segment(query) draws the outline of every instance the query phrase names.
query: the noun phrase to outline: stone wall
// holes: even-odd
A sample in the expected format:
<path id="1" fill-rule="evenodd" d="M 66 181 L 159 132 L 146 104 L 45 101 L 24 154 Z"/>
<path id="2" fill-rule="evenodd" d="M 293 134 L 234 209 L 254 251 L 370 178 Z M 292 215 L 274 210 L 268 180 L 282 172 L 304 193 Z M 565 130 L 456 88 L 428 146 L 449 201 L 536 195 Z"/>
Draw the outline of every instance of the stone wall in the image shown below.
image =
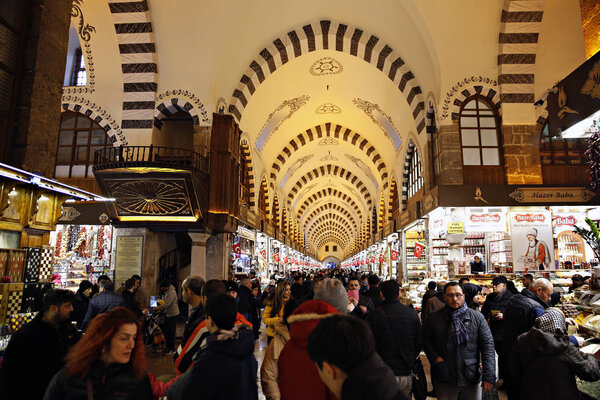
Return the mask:
<path id="1" fill-rule="evenodd" d="M 31 171 L 39 172 L 48 177 L 53 177 L 60 121 L 60 106 L 68 43 L 68 33 L 70 24 L 72 0 L 33 0 L 24 60 L 22 85 L 19 89 L 16 131 L 11 132 L 12 140 L 12 148 L 10 164 Z"/>
<path id="2" fill-rule="evenodd" d="M 460 145 L 460 140 L 458 122 L 451 125 L 446 125 L 440 126 L 438 130 L 439 134 L 440 152 L 440 174 L 436 179 L 436 184 L 449 185 L 463 185 L 462 157 L 462 153 Z"/>
<path id="3" fill-rule="evenodd" d="M 503 139 L 503 146 L 507 184 L 542 184 L 542 172 L 540 162 L 539 144 L 541 128 L 536 124 L 532 125 L 502 125 Z"/>
<path id="4" fill-rule="evenodd" d="M 231 250 L 229 234 L 225 233 L 218 233 L 211 235 L 207 242 L 206 251 L 206 279 L 228 279 L 229 259 Z"/>

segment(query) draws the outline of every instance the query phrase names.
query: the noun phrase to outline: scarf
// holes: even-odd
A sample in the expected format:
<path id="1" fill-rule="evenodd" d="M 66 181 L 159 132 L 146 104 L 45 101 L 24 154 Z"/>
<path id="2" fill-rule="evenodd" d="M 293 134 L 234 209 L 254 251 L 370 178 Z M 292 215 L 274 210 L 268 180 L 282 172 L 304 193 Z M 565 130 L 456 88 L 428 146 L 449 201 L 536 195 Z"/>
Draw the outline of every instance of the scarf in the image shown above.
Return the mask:
<path id="1" fill-rule="evenodd" d="M 239 338 L 240 331 L 244 330 L 249 329 L 246 325 L 236 325 L 230 330 L 226 330 L 222 329 L 207 337 L 205 341 L 201 346 L 201 350 L 205 349 L 211 343 L 219 341 L 223 341 L 235 339 Z"/>
<path id="2" fill-rule="evenodd" d="M 459 309 L 453 310 L 447 307 L 446 306 L 446 311 L 447 315 L 451 320 L 449 331 L 448 346 L 449 348 L 453 347 L 455 348 L 461 345 L 467 344 L 469 340 L 467 330 L 461 318 L 468 312 L 468 308 L 465 302 Z"/>
<path id="3" fill-rule="evenodd" d="M 567 328 L 564 315 L 560 309 L 554 308 L 547 308 L 542 314 L 542 315 L 535 320 L 535 326 L 543 331 L 554 335 L 559 334 L 565 335 L 567 332 Z"/>

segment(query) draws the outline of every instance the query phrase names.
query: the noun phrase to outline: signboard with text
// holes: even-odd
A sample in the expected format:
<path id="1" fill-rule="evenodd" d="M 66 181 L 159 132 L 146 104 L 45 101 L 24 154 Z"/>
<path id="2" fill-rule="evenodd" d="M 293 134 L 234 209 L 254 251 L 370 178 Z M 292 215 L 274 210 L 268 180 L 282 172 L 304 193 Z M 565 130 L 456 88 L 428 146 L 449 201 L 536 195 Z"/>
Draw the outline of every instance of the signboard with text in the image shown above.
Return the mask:
<path id="1" fill-rule="evenodd" d="M 472 212 L 468 214 L 465 228 L 467 232 L 506 232 L 507 228 L 506 215 L 504 212 L 488 212 L 478 213 Z"/>
<path id="2" fill-rule="evenodd" d="M 115 287 L 117 287 L 123 282 L 135 274 L 141 276 L 143 249 L 143 244 L 144 240 L 143 236 L 118 236 L 116 242 L 115 280 Z"/>

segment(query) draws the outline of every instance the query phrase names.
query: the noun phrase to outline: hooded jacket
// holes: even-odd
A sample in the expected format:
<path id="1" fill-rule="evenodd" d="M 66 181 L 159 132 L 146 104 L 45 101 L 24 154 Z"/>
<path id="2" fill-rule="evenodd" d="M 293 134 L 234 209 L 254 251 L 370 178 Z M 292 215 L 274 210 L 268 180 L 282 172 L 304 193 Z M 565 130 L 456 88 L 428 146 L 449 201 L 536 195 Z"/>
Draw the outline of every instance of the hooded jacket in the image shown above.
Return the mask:
<path id="1" fill-rule="evenodd" d="M 329 391 L 319 376 L 315 365 L 310 359 L 306 349 L 309 336 L 321 319 L 339 313 L 334 307 L 325 302 L 318 300 L 311 300 L 305 302 L 292 313 L 288 318 L 290 338 L 285 345 L 279 357 L 278 363 L 279 377 L 279 388 L 282 399 L 289 400 L 321 400 L 334 399 L 334 395 Z"/>
<path id="2" fill-rule="evenodd" d="M 90 371 L 89 378 L 91 381 L 94 400 L 143 400 L 152 398 L 152 391 L 149 378 L 138 379 L 132 375 L 129 364 L 111 364 L 107 366 L 101 361 L 96 361 L 92 366 Z M 64 369 L 55 375 L 46 392 L 44 400 L 88 400 L 88 388 L 87 379 L 83 379 L 76 377 L 66 377 Z"/>
<path id="3" fill-rule="evenodd" d="M 164 304 L 158 307 L 158 310 L 164 310 L 166 317 L 172 317 L 176 316 L 180 314 L 176 290 L 174 286 L 170 285 L 165 295 L 165 300 Z"/>
<path id="4" fill-rule="evenodd" d="M 600 377 L 600 371 L 597 360 L 593 356 L 580 353 L 565 335 L 554 335 L 535 327 L 529 331 L 519 336 L 511 351 L 509 360 L 511 372 L 518 378 L 518 392 L 521 399 L 544 400 L 580 399 L 580 395 L 576 385 L 575 377 L 589 381 L 597 381 Z"/>
<path id="5" fill-rule="evenodd" d="M 267 400 L 279 400 L 281 397 L 278 384 L 278 360 L 282 350 L 285 345 L 290 338 L 289 331 L 285 325 L 281 322 L 277 322 L 274 327 L 275 335 L 265 352 L 260 371 L 262 391 Z"/>
<path id="6" fill-rule="evenodd" d="M 253 400 L 258 400 L 258 390 L 256 381 L 257 363 L 254 355 L 255 339 L 250 327 L 239 326 L 236 334 L 229 338 L 221 340 L 219 332 L 212 334 L 208 337 L 205 351 L 200 353 L 193 367 L 174 382 L 167 391 L 167 399 L 172 400 L 202 399 Z"/>

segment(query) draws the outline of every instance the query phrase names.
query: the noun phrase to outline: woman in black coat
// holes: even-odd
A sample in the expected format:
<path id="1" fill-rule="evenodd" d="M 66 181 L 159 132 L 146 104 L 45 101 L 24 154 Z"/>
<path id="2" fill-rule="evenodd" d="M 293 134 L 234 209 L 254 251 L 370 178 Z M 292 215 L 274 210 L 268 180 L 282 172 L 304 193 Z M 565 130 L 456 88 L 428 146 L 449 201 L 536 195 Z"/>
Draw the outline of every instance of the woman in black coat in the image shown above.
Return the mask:
<path id="1" fill-rule="evenodd" d="M 600 369 L 597 361 L 593 355 L 583 355 L 568 338 L 564 314 L 557 308 L 548 308 L 535 322 L 535 326 L 528 332 L 521 334 L 518 338 L 510 353 L 510 372 L 518 385 L 516 389 L 522 399 L 535 400 L 548 400 L 579 399 L 580 395 L 576 383 L 576 376 L 583 380 L 594 381 L 600 379 Z"/>
<path id="2" fill-rule="evenodd" d="M 92 291 L 93 285 L 90 281 L 86 280 L 82 280 L 79 285 L 79 288 L 76 293 L 73 303 L 73 310 L 70 317 L 72 321 L 76 322 L 78 327 L 81 327 L 81 324 L 87 312 Z"/>
<path id="3" fill-rule="evenodd" d="M 141 326 L 134 314 L 124 307 L 117 307 L 94 318 L 88 326 L 86 334 L 65 357 L 66 366 L 54 376 L 44 395 L 44 400 L 149 400 L 153 399 L 151 385 L 146 370 L 146 363 Z"/>

